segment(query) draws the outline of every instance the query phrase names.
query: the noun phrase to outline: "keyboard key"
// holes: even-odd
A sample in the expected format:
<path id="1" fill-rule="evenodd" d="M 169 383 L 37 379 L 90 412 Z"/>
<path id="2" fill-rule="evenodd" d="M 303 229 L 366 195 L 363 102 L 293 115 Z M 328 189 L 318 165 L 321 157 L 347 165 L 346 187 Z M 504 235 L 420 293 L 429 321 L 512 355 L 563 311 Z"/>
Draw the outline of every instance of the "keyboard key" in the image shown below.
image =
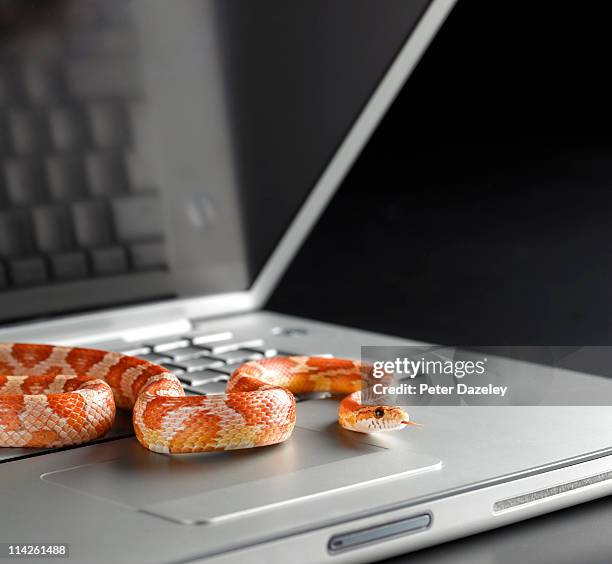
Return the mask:
<path id="1" fill-rule="evenodd" d="M 136 356 L 149 354 L 151 352 L 150 348 L 138 343 L 133 343 L 127 342 L 122 339 L 113 339 L 111 340 L 107 340 L 87 343 L 87 347 L 102 350 L 118 352 L 130 356 Z"/>
<path id="2" fill-rule="evenodd" d="M 164 354 L 170 357 L 173 361 L 178 362 L 187 360 L 208 355 L 207 351 L 199 347 L 191 346 L 188 346 L 175 349 L 168 349 L 164 350 Z"/>
<path id="3" fill-rule="evenodd" d="M 228 376 L 213 370 L 200 370 L 202 371 L 189 372 L 185 372 L 177 376 L 182 382 L 190 386 L 199 386 L 203 384 L 215 382 L 223 382 L 225 385 L 228 380 Z"/>
<path id="4" fill-rule="evenodd" d="M 274 348 L 262 346 L 263 347 L 247 347 L 250 348 L 248 349 L 261 354 L 265 357 L 269 358 L 270 357 L 280 356 L 278 350 Z"/>
<path id="5" fill-rule="evenodd" d="M 53 146 L 59 150 L 82 150 L 87 147 L 89 138 L 84 117 L 81 112 L 74 108 L 56 108 L 49 111 L 49 122 L 50 136 Z"/>
<path id="6" fill-rule="evenodd" d="M 108 196 L 118 194 L 127 190 L 127 179 L 125 167 L 122 157 L 117 151 L 107 151 L 89 152 L 85 158 L 85 167 L 90 193 L 97 196 Z"/>
<path id="7" fill-rule="evenodd" d="M 13 147 L 16 154 L 23 155 L 29 154 L 44 150 L 49 146 L 47 125 L 40 113 L 31 110 L 12 109 L 7 112 L 8 125 Z"/>
<path id="8" fill-rule="evenodd" d="M 27 255 L 33 252 L 34 248 L 34 242 L 29 214 L 22 210 L 15 210 L 13 211 L 0 211 L 0 256 L 7 257 L 15 257 Z"/>
<path id="9" fill-rule="evenodd" d="M 23 67 L 23 82 L 26 95 L 32 103 L 43 105 L 56 104 L 65 99 L 66 90 L 59 67 L 51 63 L 35 63 L 31 60 Z"/>
<path id="10" fill-rule="evenodd" d="M 82 198 L 86 195 L 86 184 L 84 167 L 82 161 L 79 157 L 72 155 L 50 155 L 45 160 L 45 165 L 47 176 L 49 192 L 54 200 L 74 200 Z"/>
<path id="11" fill-rule="evenodd" d="M 191 372 L 200 371 L 205 369 L 222 367 L 224 363 L 218 359 L 214 359 L 203 357 L 198 358 L 194 358 L 187 360 L 179 362 L 173 362 L 177 365 L 182 368 L 187 372 Z"/>
<path id="12" fill-rule="evenodd" d="M 228 376 L 228 377 L 232 375 L 234 371 L 244 363 L 243 361 L 242 361 L 231 364 L 227 364 L 219 367 L 215 367 L 215 371 L 221 372 L 222 373 Z"/>
<path id="13" fill-rule="evenodd" d="M 181 337 L 164 337 L 158 339 L 150 340 L 143 344 L 150 347 L 154 352 L 163 352 L 189 346 L 189 340 Z"/>
<path id="14" fill-rule="evenodd" d="M 72 213 L 74 224 L 76 239 L 80 247 L 103 247 L 111 245 L 114 241 L 114 234 L 110 210 L 106 202 L 100 201 L 83 201 L 72 204 Z"/>
<path id="15" fill-rule="evenodd" d="M 168 363 L 171 359 L 165 356 L 157 354 L 151 353 L 146 354 L 135 355 L 141 359 L 146 360 L 155 364 L 159 364 Z"/>
<path id="16" fill-rule="evenodd" d="M 125 355 L 132 356 L 145 355 L 151 352 L 151 348 L 143 345 L 122 345 L 117 347 L 117 351 Z"/>
<path id="17" fill-rule="evenodd" d="M 186 370 L 179 366 L 169 363 L 162 363 L 161 366 L 162 366 L 169 371 L 178 376 L 184 374 Z"/>
<path id="18" fill-rule="evenodd" d="M 143 270 L 157 268 L 162 268 L 166 266 L 166 261 L 164 245 L 160 242 L 158 243 L 154 242 L 152 243 L 141 243 L 133 244 L 129 246 L 131 260 L 134 267 L 139 270 Z"/>
<path id="19" fill-rule="evenodd" d="M 146 239 L 157 238 L 163 236 L 163 221 L 160 198 L 156 195 L 142 195 L 117 198 L 113 200 L 112 206 L 116 229 L 119 239 L 123 241 L 134 241 Z"/>
<path id="20" fill-rule="evenodd" d="M 126 157 L 126 165 L 129 185 L 131 190 L 138 192 L 149 191 L 154 190 L 156 185 L 152 169 L 144 159 L 138 154 L 133 152 L 129 152 Z"/>
<path id="21" fill-rule="evenodd" d="M 44 283 L 47 279 L 47 272 L 45 263 L 43 257 L 29 257 L 31 258 L 15 259 L 9 261 L 9 269 L 10 277 L 14 284 L 20 286 L 26 286 L 40 284 Z"/>
<path id="22" fill-rule="evenodd" d="M 216 344 L 204 345 L 201 343 L 197 343 L 203 345 L 211 354 L 216 355 L 238 350 L 243 348 L 247 349 L 265 346 L 263 339 L 251 339 L 251 340 L 239 342 L 227 342 Z"/>
<path id="23" fill-rule="evenodd" d="M 199 386 L 190 386 L 186 389 L 197 394 L 201 395 L 205 395 L 224 394 L 226 389 L 226 382 L 220 381 L 210 382 L 203 384 Z"/>
<path id="24" fill-rule="evenodd" d="M 124 98 L 138 95 L 140 79 L 135 61 L 126 58 L 122 59 L 115 57 L 103 57 L 95 58 L 88 56 L 67 61 L 66 65 L 67 79 L 69 91 L 76 97 L 82 99 L 96 99 L 116 96 Z"/>
<path id="25" fill-rule="evenodd" d="M 84 253 L 80 251 L 74 251 L 72 252 L 54 254 L 50 256 L 51 271 L 54 278 L 62 281 L 86 278 L 88 274 L 88 269 L 86 257 Z"/>
<path id="26" fill-rule="evenodd" d="M 227 364 L 231 364 L 249 361 L 250 360 L 254 360 L 262 358 L 264 356 L 262 354 L 249 349 L 238 349 L 236 350 L 213 354 L 214 358 L 222 361 Z"/>
<path id="27" fill-rule="evenodd" d="M 200 345 L 219 342 L 220 341 L 225 341 L 233 338 L 233 334 L 227 330 L 226 332 L 214 333 L 207 332 L 203 333 L 193 333 L 185 337 L 190 340 L 193 345 Z"/>
<path id="28" fill-rule="evenodd" d="M 91 251 L 91 258 L 94 274 L 104 275 L 117 274 L 127 271 L 128 267 L 127 254 L 124 248 L 120 247 L 106 247 L 108 248 L 95 249 Z"/>
<path id="29" fill-rule="evenodd" d="M 99 102 L 89 106 L 88 111 L 88 115 L 93 142 L 99 147 L 103 148 L 125 146 L 129 144 L 130 140 L 130 135 L 127 118 L 124 108 L 116 103 L 103 102 Z"/>
<path id="30" fill-rule="evenodd" d="M 5 175 L 7 192 L 10 200 L 14 205 L 26 205 L 34 203 L 40 203 L 46 201 L 46 194 L 44 172 L 42 167 L 37 159 L 7 159 L 4 164 L 4 171 Z"/>
<path id="31" fill-rule="evenodd" d="M 50 252 L 70 249 L 74 244 L 74 237 L 72 229 L 72 224 L 69 212 L 65 207 L 57 205 L 34 208 L 32 213 L 35 236 L 38 249 L 44 252 Z"/>

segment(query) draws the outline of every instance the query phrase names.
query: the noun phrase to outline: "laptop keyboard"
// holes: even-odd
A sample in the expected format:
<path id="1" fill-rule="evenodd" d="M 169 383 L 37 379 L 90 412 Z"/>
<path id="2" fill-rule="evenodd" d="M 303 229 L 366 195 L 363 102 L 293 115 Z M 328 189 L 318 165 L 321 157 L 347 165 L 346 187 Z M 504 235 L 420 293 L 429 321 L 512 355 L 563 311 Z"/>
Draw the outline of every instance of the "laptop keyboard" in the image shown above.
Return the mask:
<path id="1" fill-rule="evenodd" d="M 91 347 L 116 351 L 148 360 L 163 365 L 175 374 L 182 382 L 186 395 L 207 395 L 224 393 L 229 379 L 233 371 L 244 362 L 249 360 L 279 356 L 294 356 L 301 353 L 284 351 L 269 345 L 261 338 L 237 338 L 231 331 L 222 332 L 193 332 L 186 335 L 177 335 L 135 343 L 121 343 L 117 341 L 101 343 L 90 343 Z M 103 437 L 88 444 L 127 437 L 133 434 L 130 413 L 119 410 L 113 428 Z M 0 464 L 13 460 L 46 454 L 64 448 L 38 449 L 6 448 L 0 450 Z M 327 397 L 329 393 L 313 393 L 295 397 L 298 402 Z M 322 353 L 315 356 L 334 356 L 327 353 Z"/>
<path id="2" fill-rule="evenodd" d="M 138 129 L 144 109 L 134 38 L 127 7 L 124 13 L 115 2 L 92 1 L 72 10 L 69 18 L 37 34 L 7 37 L 0 47 L 0 291 L 134 272 L 166 269 L 160 198 L 151 174 L 137 149 Z"/>
<path id="3" fill-rule="evenodd" d="M 247 361 L 276 356 L 290 356 L 300 353 L 281 351 L 266 344 L 263 338 L 237 340 L 231 332 L 219 333 L 194 333 L 183 336 L 170 336 L 165 338 L 129 344 L 124 347 L 114 347 L 115 350 L 144 359 L 163 366 L 175 374 L 182 383 L 187 394 L 192 395 L 202 395 L 220 393 L 225 391 L 226 384 L 234 370 Z M 332 356 L 326 353 L 318 356 Z"/>

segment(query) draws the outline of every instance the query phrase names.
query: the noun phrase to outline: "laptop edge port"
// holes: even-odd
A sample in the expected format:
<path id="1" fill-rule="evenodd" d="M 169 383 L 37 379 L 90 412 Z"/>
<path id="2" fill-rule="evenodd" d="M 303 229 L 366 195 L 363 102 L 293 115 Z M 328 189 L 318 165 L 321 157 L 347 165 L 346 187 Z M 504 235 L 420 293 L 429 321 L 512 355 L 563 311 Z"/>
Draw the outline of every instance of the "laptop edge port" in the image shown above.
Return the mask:
<path id="1" fill-rule="evenodd" d="M 328 549 L 330 553 L 334 553 L 345 550 L 357 548 L 372 543 L 403 535 L 422 531 L 427 529 L 431 526 L 432 520 L 432 515 L 428 513 L 415 516 L 365 528 L 359 530 L 335 535 L 331 537 L 328 543 Z"/>

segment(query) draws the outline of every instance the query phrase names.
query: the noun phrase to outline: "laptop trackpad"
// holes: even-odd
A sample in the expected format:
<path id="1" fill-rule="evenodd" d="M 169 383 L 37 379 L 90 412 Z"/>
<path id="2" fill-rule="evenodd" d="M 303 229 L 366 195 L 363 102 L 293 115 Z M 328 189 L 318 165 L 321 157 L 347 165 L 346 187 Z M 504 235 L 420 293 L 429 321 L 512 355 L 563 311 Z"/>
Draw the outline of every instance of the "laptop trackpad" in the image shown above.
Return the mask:
<path id="1" fill-rule="evenodd" d="M 198 524 L 236 516 L 245 511 L 262 510 L 308 497 L 361 484 L 439 468 L 441 462 L 433 457 L 406 451 L 406 446 L 398 443 L 395 448 L 369 442 L 362 436 L 339 429 L 337 424 L 323 431 L 297 427 L 291 439 L 283 444 L 265 448 L 219 453 L 172 456 L 155 454 L 144 449 L 129 439 L 122 441 L 119 456 L 115 459 L 44 474 L 41 479 L 93 496 L 116 502 L 153 515 L 186 524 Z"/>

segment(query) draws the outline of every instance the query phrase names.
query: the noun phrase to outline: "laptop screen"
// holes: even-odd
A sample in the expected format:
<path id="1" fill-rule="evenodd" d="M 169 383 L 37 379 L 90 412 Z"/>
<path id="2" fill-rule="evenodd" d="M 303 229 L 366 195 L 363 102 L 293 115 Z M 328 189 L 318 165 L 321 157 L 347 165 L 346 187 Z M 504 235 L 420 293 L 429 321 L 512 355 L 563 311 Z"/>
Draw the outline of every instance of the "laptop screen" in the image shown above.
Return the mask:
<path id="1" fill-rule="evenodd" d="M 13 0 L 0 5 L 0 322 L 146 301 L 248 289 L 429 2 L 425 0 L 351 0 L 295 2 L 277 1 L 127 0 Z"/>

